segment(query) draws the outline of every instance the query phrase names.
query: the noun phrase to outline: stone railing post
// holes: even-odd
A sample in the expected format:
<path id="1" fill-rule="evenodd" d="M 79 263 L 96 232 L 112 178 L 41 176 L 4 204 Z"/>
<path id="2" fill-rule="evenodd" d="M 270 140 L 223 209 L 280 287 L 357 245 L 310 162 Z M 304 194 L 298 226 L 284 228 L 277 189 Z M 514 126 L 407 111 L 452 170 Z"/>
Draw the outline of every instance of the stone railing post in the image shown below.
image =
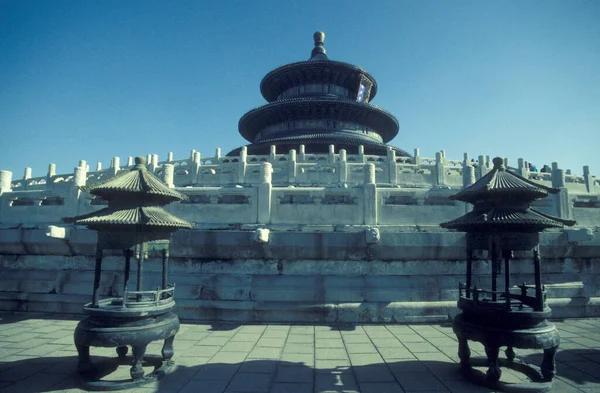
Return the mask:
<path id="1" fill-rule="evenodd" d="M 348 173 L 347 155 L 347 151 L 344 149 L 340 149 L 339 152 L 338 167 L 339 181 L 342 185 L 343 184 L 347 183 Z"/>
<path id="2" fill-rule="evenodd" d="M 243 184 L 246 182 L 245 179 L 247 167 L 247 147 L 243 146 L 240 151 L 239 157 L 238 174 L 238 183 Z"/>
<path id="3" fill-rule="evenodd" d="M 396 152 L 394 151 L 392 147 L 388 147 L 387 152 L 387 157 L 389 176 L 389 182 L 392 184 L 397 184 L 398 182 L 398 173 L 396 163 Z"/>
<path id="4" fill-rule="evenodd" d="M 420 166 L 422 162 L 420 155 L 420 150 L 417 148 L 415 148 L 414 151 L 414 161 L 415 165 Z"/>
<path id="5" fill-rule="evenodd" d="M 155 173 L 158 168 L 158 154 L 152 154 L 151 157 L 151 162 L 150 169 L 152 173 Z"/>
<path id="6" fill-rule="evenodd" d="M 467 153 L 464 153 L 464 158 L 462 171 L 463 179 L 463 188 L 466 188 L 475 183 L 476 180 L 475 175 L 475 169 L 471 164 L 469 160 L 468 155 Z"/>
<path id="7" fill-rule="evenodd" d="M 115 175 L 119 172 L 120 168 L 120 158 L 118 157 L 113 157 L 111 164 L 111 168 L 110 168 L 112 177 L 113 176 Z"/>
<path id="8" fill-rule="evenodd" d="M 463 190 L 476 182 L 475 169 L 471 164 L 468 158 L 468 154 L 466 152 L 464 155 L 464 159 L 462 171 L 463 181 Z M 464 203 L 465 209 L 465 213 L 469 213 L 472 209 L 472 205 L 468 203 Z"/>
<path id="9" fill-rule="evenodd" d="M 377 204 L 376 171 L 375 166 L 372 162 L 364 166 L 364 173 L 365 175 L 363 189 L 364 187 L 364 225 L 377 225 L 377 214 L 378 208 Z"/>
<path id="10" fill-rule="evenodd" d="M 76 215 L 81 211 L 84 200 L 83 198 L 80 198 L 82 192 L 79 188 L 86 185 L 87 177 L 87 165 L 85 161 L 81 160 L 78 167 L 74 168 L 73 182 L 73 186 L 71 190 L 70 197 L 74 201 L 72 202 L 75 206 Z"/>
<path id="11" fill-rule="evenodd" d="M 163 166 L 162 179 L 165 184 L 170 188 L 174 188 L 174 165 L 170 163 L 164 163 Z"/>
<path id="12" fill-rule="evenodd" d="M 26 167 L 24 171 L 24 173 L 23 180 L 27 180 L 31 178 L 32 176 L 32 168 L 30 167 Z"/>
<path id="13" fill-rule="evenodd" d="M 52 163 L 50 163 L 48 167 L 47 179 L 48 178 L 50 178 L 56 175 L 56 164 Z"/>
<path id="14" fill-rule="evenodd" d="M 306 158 L 305 154 L 305 145 L 300 145 L 299 148 L 299 153 L 298 160 L 301 162 L 305 162 Z"/>
<path id="15" fill-rule="evenodd" d="M 359 145 L 358 150 L 358 162 L 363 163 L 365 163 L 364 145 Z"/>
<path id="16" fill-rule="evenodd" d="M 269 157 L 268 159 L 270 163 L 274 163 L 276 159 L 276 145 L 271 145 L 270 148 Z"/>
<path id="17" fill-rule="evenodd" d="M 215 164 L 220 164 L 222 160 L 221 151 L 221 149 L 220 148 L 216 148 L 215 153 L 216 160 Z"/>
<path id="18" fill-rule="evenodd" d="M 168 152 L 167 158 L 167 162 L 169 163 L 173 161 L 173 152 Z"/>
<path id="19" fill-rule="evenodd" d="M 476 175 L 477 179 L 479 179 L 484 176 L 488 173 L 487 167 L 485 161 L 485 159 L 483 155 L 479 155 L 478 160 L 478 167 L 477 165 Z"/>
<path id="20" fill-rule="evenodd" d="M 568 189 L 566 186 L 565 176 L 565 172 L 563 169 L 559 169 L 557 162 L 552 162 L 552 172 L 551 176 L 552 182 L 552 187 L 560 190 L 559 194 L 554 194 L 555 215 L 561 218 L 566 219 L 572 219 L 572 213 L 571 204 L 569 197 Z"/>
<path id="21" fill-rule="evenodd" d="M 295 182 L 297 174 L 297 157 L 296 150 L 292 148 L 289 152 L 288 163 L 288 181 L 291 183 Z"/>
<path id="22" fill-rule="evenodd" d="M 194 155 L 192 159 L 192 165 L 190 169 L 190 173 L 191 171 L 190 177 L 196 185 L 200 180 L 201 173 L 200 169 L 201 165 L 201 153 L 196 151 L 194 151 Z M 220 156 L 219 159 L 220 161 Z"/>
<path id="23" fill-rule="evenodd" d="M 330 144 L 328 148 L 328 161 L 331 165 L 332 164 L 335 162 L 335 146 L 332 144 Z"/>
<path id="24" fill-rule="evenodd" d="M 517 173 L 521 176 L 525 178 L 529 177 L 528 176 L 528 168 L 527 164 L 523 158 L 519 158 L 518 161 L 518 169 Z"/>
<path id="25" fill-rule="evenodd" d="M 583 175 L 586 188 L 586 189 L 588 193 L 592 192 L 593 188 L 593 184 L 592 177 L 590 174 L 590 170 L 589 166 L 583 166 Z"/>
<path id="26" fill-rule="evenodd" d="M 74 170 L 73 185 L 77 188 L 81 186 L 85 186 L 86 185 L 87 175 L 87 166 L 85 161 L 81 160 L 78 167 L 75 167 Z"/>
<path id="27" fill-rule="evenodd" d="M 12 191 L 11 187 L 12 179 L 12 172 L 5 170 L 0 170 L 0 197 L 4 194 Z M 8 203 L 2 201 L 2 199 L 0 198 L 0 205 L 0 221 L 2 221 L 4 205 Z"/>
<path id="28" fill-rule="evenodd" d="M 98 172 L 102 170 L 102 162 L 98 161 L 96 167 L 96 172 Z"/>
<path id="29" fill-rule="evenodd" d="M 258 186 L 258 196 L 257 200 L 258 208 L 258 216 L 257 218 L 258 224 L 266 224 L 270 223 L 271 202 L 272 196 L 272 165 L 267 162 L 261 163 L 260 178 L 260 183 Z"/>
<path id="30" fill-rule="evenodd" d="M 438 152 L 437 154 L 436 152 L 436 163 L 434 167 L 434 178 L 435 186 L 441 186 L 445 185 L 445 177 L 444 158 L 442 152 Z"/>
<path id="31" fill-rule="evenodd" d="M 133 165 L 133 157 L 129 156 L 127 162 L 127 166 L 129 167 Z"/>
<path id="32" fill-rule="evenodd" d="M 12 172 L 5 170 L 0 170 L 0 196 L 4 193 L 12 191 L 11 187 L 12 179 Z"/>

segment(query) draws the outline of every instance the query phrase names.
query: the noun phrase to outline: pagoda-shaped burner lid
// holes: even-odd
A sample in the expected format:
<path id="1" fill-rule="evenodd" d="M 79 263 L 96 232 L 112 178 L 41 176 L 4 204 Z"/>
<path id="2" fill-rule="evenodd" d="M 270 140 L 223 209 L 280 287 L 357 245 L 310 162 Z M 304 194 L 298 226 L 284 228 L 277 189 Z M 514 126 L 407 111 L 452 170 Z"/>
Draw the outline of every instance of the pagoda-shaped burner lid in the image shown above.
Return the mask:
<path id="1" fill-rule="evenodd" d="M 502 157 L 497 157 L 493 159 L 494 167 L 490 172 L 466 189 L 450 197 L 452 199 L 468 202 L 474 204 L 472 211 L 458 218 L 439 224 L 444 228 L 477 233 L 500 233 L 539 232 L 548 228 L 560 228 L 575 225 L 575 221 L 552 216 L 538 211 L 530 207 L 531 201 L 559 192 L 560 190 L 539 185 L 504 168 Z"/>
<path id="2" fill-rule="evenodd" d="M 451 199 L 472 203 L 488 199 L 503 198 L 510 195 L 514 199 L 528 202 L 548 196 L 548 194 L 557 194 L 559 190 L 538 184 L 506 169 L 502 158 L 497 157 L 493 159 L 494 168 L 475 183 L 465 189 L 454 195 L 450 196 Z"/>
<path id="3" fill-rule="evenodd" d="M 181 200 L 185 198 L 182 194 L 170 189 L 150 172 L 146 168 L 146 160 L 142 157 L 136 157 L 136 165 L 129 171 L 125 171 L 110 179 L 81 189 L 108 200 L 109 206 L 103 209 L 75 217 L 63 218 L 64 222 L 79 225 L 85 225 L 92 229 L 102 232 L 153 232 L 160 233 L 171 232 L 180 228 L 192 228 L 192 224 L 173 215 L 165 210 L 161 206 L 176 200 Z"/>
<path id="4" fill-rule="evenodd" d="M 185 196 L 171 189 L 163 183 L 150 172 L 146 169 L 146 159 L 143 157 L 135 157 L 135 166 L 129 171 L 124 171 L 111 178 L 101 182 L 88 186 L 81 187 L 81 191 L 86 191 L 110 201 L 111 199 L 120 198 L 128 198 L 122 194 L 126 194 L 130 197 L 134 196 L 144 197 L 144 199 L 150 199 L 162 205 L 168 203 L 185 199 Z"/>

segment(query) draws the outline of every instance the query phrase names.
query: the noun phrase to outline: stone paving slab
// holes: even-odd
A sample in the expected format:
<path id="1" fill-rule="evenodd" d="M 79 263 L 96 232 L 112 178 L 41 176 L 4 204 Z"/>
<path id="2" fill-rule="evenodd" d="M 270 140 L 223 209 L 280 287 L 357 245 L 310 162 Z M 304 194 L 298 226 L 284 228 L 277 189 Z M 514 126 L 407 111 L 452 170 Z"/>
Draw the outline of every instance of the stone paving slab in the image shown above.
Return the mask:
<path id="1" fill-rule="evenodd" d="M 457 343 L 450 324 L 374 325 L 346 325 L 342 326 L 263 324 L 206 324 L 183 323 L 175 341 L 175 366 L 165 378 L 126 392 L 135 393 L 163 392 L 168 393 L 200 392 L 205 393 L 405 393 L 448 392 L 453 393 L 490 392 L 463 379 L 458 373 Z M 0 315 L 0 391 L 7 393 L 82 392 L 76 373 L 77 353 L 73 344 L 73 333 L 78 321 L 73 319 L 24 315 Z M 552 386 L 554 392 L 600 392 L 600 318 L 555 321 L 561 335 L 561 345 L 557 357 L 557 375 Z M 519 359 L 535 364 L 541 362 L 541 350 L 516 350 Z M 92 362 L 115 355 L 113 348 L 91 348 Z M 509 382 L 527 381 L 522 374 L 503 368 L 503 380 Z M 122 366 L 111 377 L 129 378 L 129 366 Z M 484 356 L 483 346 L 470 342 L 473 356 Z M 151 343 L 146 353 L 159 355 L 161 343 Z"/>

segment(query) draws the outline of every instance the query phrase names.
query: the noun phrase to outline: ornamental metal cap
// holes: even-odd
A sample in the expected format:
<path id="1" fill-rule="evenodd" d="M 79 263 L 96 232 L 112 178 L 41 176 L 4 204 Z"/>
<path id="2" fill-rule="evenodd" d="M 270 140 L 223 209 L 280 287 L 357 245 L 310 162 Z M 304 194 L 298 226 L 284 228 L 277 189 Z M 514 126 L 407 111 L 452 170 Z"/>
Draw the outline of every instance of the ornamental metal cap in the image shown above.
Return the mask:
<path id="1" fill-rule="evenodd" d="M 135 157 L 135 167 L 130 170 L 136 170 L 146 166 L 147 162 L 146 158 L 142 156 L 139 156 Z"/>
<path id="2" fill-rule="evenodd" d="M 325 32 L 318 31 L 313 34 L 315 48 L 313 48 L 311 55 L 311 60 L 328 60 L 326 49 L 324 47 Z"/>
<path id="3" fill-rule="evenodd" d="M 504 170 L 505 169 L 504 164 L 504 160 L 500 157 L 495 157 L 492 162 L 494 166 L 493 169 L 502 170 Z"/>

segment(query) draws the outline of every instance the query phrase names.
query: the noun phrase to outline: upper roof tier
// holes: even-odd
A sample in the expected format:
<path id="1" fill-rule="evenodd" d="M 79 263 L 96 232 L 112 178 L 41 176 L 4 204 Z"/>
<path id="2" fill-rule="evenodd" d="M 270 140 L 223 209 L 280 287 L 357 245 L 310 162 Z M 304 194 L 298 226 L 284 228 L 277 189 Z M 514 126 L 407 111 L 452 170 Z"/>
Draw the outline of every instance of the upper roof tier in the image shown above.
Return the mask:
<path id="1" fill-rule="evenodd" d="M 363 92 L 365 102 L 369 102 L 377 93 L 377 84 L 373 76 L 360 67 L 342 62 L 329 60 L 323 45 L 325 34 L 317 31 L 314 35 L 315 47 L 312 51 L 310 60 L 291 63 L 277 68 L 267 74 L 263 79 L 260 86 L 261 94 L 269 103 L 284 98 L 289 98 L 297 96 L 323 95 L 332 96 L 340 96 L 340 98 L 355 98 L 360 94 L 361 85 L 371 90 Z M 318 91 L 311 89 L 312 85 L 322 87 Z"/>
<path id="2" fill-rule="evenodd" d="M 113 177 L 101 182 L 88 186 L 81 187 L 81 190 L 99 196 L 108 201 L 134 198 L 141 199 L 153 203 L 164 204 L 185 199 L 185 196 L 171 189 L 163 183 L 146 169 L 146 159 L 143 157 L 135 157 L 135 166 L 129 171 L 123 171 Z"/>

